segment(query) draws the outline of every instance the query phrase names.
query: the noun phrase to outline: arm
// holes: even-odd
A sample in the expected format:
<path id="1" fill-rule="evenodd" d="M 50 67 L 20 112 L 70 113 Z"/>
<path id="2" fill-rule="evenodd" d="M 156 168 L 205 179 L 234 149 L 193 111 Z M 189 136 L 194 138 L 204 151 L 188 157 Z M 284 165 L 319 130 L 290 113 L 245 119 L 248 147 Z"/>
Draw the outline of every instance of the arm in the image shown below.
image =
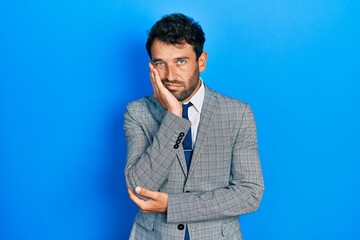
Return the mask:
<path id="1" fill-rule="evenodd" d="M 173 148 L 181 132 L 187 132 L 190 127 L 190 121 L 179 117 L 169 112 L 166 113 L 157 131 L 153 137 L 146 129 L 150 126 L 144 126 L 143 119 L 137 119 L 140 117 L 134 117 L 135 113 L 144 110 L 133 106 L 130 103 L 124 116 L 124 125 L 127 147 L 127 160 L 125 170 L 125 175 L 128 187 L 129 186 L 133 192 L 136 186 L 140 186 L 154 191 L 158 191 L 166 179 L 170 168 L 178 152 L 182 150 L 182 148 Z"/>
<path id="2" fill-rule="evenodd" d="M 227 187 L 213 190 L 208 192 L 190 193 L 169 194 L 138 188 L 137 193 L 148 198 L 148 201 L 141 200 L 129 191 L 130 198 L 145 212 L 163 212 L 167 211 L 167 222 L 191 222 L 212 220 L 232 216 L 236 216 L 257 210 L 264 190 L 263 180 L 260 163 L 258 155 L 256 129 L 252 113 L 248 106 L 242 121 L 240 130 L 238 132 L 236 141 L 234 145 L 231 172 L 231 179 Z"/>
<path id="3" fill-rule="evenodd" d="M 203 221 L 222 218 L 232 216 L 236 216 L 254 211 L 258 208 L 262 195 L 264 187 L 260 163 L 258 153 L 256 127 L 252 112 L 249 106 L 246 106 L 241 123 L 239 127 L 233 147 L 231 168 L 229 185 L 223 188 L 217 189 L 207 192 L 169 194 L 167 213 L 167 222 L 188 222 Z"/>
<path id="4" fill-rule="evenodd" d="M 127 109 L 124 116 L 124 127 L 127 145 L 127 161 L 125 170 L 126 182 L 133 192 L 136 186 L 140 186 L 157 191 L 165 181 L 172 163 L 176 158 L 176 154 L 183 148 L 179 147 L 175 148 L 174 146 L 179 139 L 179 134 L 187 132 L 191 125 L 190 121 L 181 118 L 182 110 L 181 104 L 162 84 L 158 71 L 149 63 L 150 73 L 150 78 L 155 97 L 164 108 L 168 110 L 165 115 L 156 133 L 151 132 L 158 126 L 151 125 L 148 118 L 152 117 L 145 114 L 145 116 L 139 115 L 139 111 L 149 111 L 147 109 L 136 107 L 130 104 Z M 183 139 L 176 145 L 180 146 Z"/>

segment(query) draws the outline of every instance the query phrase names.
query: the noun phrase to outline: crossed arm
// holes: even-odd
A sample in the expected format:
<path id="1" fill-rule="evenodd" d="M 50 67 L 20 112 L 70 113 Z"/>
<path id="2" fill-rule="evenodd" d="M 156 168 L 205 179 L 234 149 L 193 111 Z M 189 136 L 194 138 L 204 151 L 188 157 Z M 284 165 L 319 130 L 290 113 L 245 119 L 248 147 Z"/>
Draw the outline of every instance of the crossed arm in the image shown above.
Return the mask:
<path id="1" fill-rule="evenodd" d="M 128 191 L 130 199 L 144 212 L 166 212 L 168 204 L 168 194 L 163 192 L 151 191 L 145 188 L 139 186 L 135 186 L 135 192 L 140 196 L 145 198 L 140 198 L 132 192 L 132 188 L 128 185 Z M 164 86 L 161 81 L 158 71 L 149 62 L 149 73 L 151 82 L 155 97 L 160 103 L 163 107 L 176 116 L 181 117 L 182 113 L 182 108 L 181 104 Z"/>
<path id="2" fill-rule="evenodd" d="M 256 210 L 259 204 L 262 195 L 263 187 L 262 176 L 257 153 L 256 131 L 251 110 L 247 105 L 244 113 L 243 120 L 243 124 L 239 130 L 238 137 L 233 148 L 233 164 L 231 168 L 231 178 L 228 186 L 207 192 L 169 194 L 158 190 L 167 178 L 166 174 L 169 170 L 172 164 L 172 157 L 165 157 L 171 154 L 177 154 L 173 148 L 168 147 L 171 136 L 173 129 L 168 126 L 161 126 L 152 144 L 145 143 L 146 138 L 138 138 L 143 135 L 141 127 L 132 121 L 128 130 L 129 134 L 137 135 L 137 138 L 133 140 L 133 144 L 140 144 L 133 157 L 127 165 L 127 174 L 128 190 L 130 198 L 144 212 L 167 212 L 167 222 L 186 222 L 206 220 L 238 215 Z M 181 129 L 185 131 L 189 127 L 183 119 L 176 117 L 176 113 L 166 115 L 162 125 L 167 123 L 178 124 L 176 130 Z M 158 75 L 154 72 L 152 78 L 152 84 L 161 84 L 160 79 L 153 79 Z M 154 90 L 154 96 L 168 89 L 159 87 L 158 90 Z M 162 155 L 158 155 L 158 148 L 166 153 Z M 165 99 L 162 94 L 162 98 L 156 97 L 160 103 Z M 138 134 L 133 132 L 139 130 Z M 152 71 L 151 65 L 149 70 Z M 146 174 L 145 179 L 143 174 Z"/>

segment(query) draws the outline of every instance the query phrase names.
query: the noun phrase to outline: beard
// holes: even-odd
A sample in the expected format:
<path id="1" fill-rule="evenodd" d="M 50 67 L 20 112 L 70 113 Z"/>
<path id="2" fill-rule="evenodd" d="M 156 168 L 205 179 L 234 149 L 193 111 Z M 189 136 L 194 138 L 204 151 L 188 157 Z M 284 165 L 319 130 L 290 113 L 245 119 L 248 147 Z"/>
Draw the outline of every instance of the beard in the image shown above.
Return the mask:
<path id="1" fill-rule="evenodd" d="M 180 102 L 182 102 L 190 97 L 193 93 L 197 87 L 199 83 L 199 70 L 197 69 L 196 68 L 193 74 L 188 80 L 189 86 L 184 91 L 178 92 L 174 91 L 170 91 L 176 99 Z M 183 84 L 183 82 L 181 81 L 175 80 L 161 79 L 162 83 L 172 83 Z"/>

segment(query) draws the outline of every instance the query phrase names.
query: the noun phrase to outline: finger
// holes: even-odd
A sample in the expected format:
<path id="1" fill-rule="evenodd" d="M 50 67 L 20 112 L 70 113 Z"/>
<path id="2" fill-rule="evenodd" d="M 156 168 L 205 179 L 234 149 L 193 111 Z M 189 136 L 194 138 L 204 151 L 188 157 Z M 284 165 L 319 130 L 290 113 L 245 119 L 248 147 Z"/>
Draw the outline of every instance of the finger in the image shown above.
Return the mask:
<path id="1" fill-rule="evenodd" d="M 159 72 L 156 68 L 153 67 L 154 80 L 155 80 L 154 82 L 159 90 L 160 91 L 161 89 L 165 89 L 165 87 L 162 82 L 161 79 Z"/>
<path id="2" fill-rule="evenodd" d="M 136 187 L 135 189 L 136 193 L 142 196 L 146 197 L 150 199 L 155 199 L 158 193 L 158 192 L 148 190 L 148 189 L 140 187 Z"/>
<path id="3" fill-rule="evenodd" d="M 160 75 L 158 70 L 154 67 L 152 63 L 150 61 L 149 66 L 152 77 L 153 84 L 157 87 L 162 87 L 163 85 L 161 81 Z"/>
<path id="4" fill-rule="evenodd" d="M 154 93 L 155 96 L 158 96 L 159 95 L 159 91 L 158 87 L 156 83 L 155 71 L 154 67 L 150 61 L 149 66 L 149 71 L 150 79 Z"/>
<path id="5" fill-rule="evenodd" d="M 127 188 L 130 199 L 133 200 L 135 198 L 137 198 L 135 194 L 134 194 L 130 188 L 129 186 L 128 188 Z"/>
<path id="6" fill-rule="evenodd" d="M 151 62 L 149 62 L 149 72 L 151 83 L 153 86 L 154 88 L 154 80 L 155 82 L 154 77 L 153 68 L 154 68 Z"/>
<path id="7" fill-rule="evenodd" d="M 147 210 L 145 209 L 146 201 L 143 200 L 139 198 L 132 192 L 130 188 L 128 188 L 128 192 L 131 200 L 143 211 Z"/>
<path id="8" fill-rule="evenodd" d="M 128 187 L 128 193 L 130 197 L 130 199 L 136 203 L 138 205 L 140 204 L 138 203 L 144 202 L 145 202 L 145 201 L 141 199 L 133 193 L 131 189 Z"/>

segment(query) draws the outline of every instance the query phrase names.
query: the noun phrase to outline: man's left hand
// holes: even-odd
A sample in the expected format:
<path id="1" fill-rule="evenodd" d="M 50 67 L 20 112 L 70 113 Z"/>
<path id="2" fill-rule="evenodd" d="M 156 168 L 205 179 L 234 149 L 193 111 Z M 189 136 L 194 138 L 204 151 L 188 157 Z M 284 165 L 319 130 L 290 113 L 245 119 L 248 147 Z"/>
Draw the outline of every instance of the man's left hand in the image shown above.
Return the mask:
<path id="1" fill-rule="evenodd" d="M 136 187 L 135 190 L 137 194 L 145 197 L 149 199 L 143 200 L 138 197 L 133 193 L 129 187 L 128 188 L 128 192 L 131 200 L 144 212 L 152 212 L 163 213 L 167 211 L 168 199 L 168 194 L 163 192 L 153 191 L 151 191 L 147 189 L 139 187 Z"/>

